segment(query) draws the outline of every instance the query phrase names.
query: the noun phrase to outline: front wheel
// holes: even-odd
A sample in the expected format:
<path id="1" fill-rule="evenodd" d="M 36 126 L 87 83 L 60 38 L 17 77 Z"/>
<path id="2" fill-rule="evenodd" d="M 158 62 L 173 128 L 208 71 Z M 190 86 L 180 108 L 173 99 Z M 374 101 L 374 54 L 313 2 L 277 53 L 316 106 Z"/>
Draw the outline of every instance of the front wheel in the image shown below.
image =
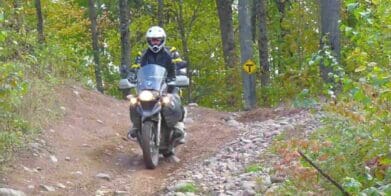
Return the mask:
<path id="1" fill-rule="evenodd" d="M 157 166 L 159 157 L 159 147 L 156 143 L 156 134 L 157 130 L 156 122 L 149 121 L 145 121 L 142 125 L 141 138 L 140 137 L 141 142 L 140 143 L 143 153 L 143 157 L 145 165 L 147 169 L 153 169 Z"/>

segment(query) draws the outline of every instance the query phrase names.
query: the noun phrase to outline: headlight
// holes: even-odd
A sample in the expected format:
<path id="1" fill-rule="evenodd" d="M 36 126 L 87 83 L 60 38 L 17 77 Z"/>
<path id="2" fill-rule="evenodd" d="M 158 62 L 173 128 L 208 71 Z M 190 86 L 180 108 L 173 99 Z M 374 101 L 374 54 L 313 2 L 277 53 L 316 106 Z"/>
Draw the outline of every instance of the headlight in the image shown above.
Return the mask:
<path id="1" fill-rule="evenodd" d="M 132 106 L 136 105 L 138 101 L 136 97 L 132 97 L 131 99 L 130 97 L 130 103 Z"/>
<path id="2" fill-rule="evenodd" d="M 168 105 L 169 104 L 171 100 L 170 96 L 167 95 L 167 96 L 162 97 L 162 101 L 163 105 Z"/>
<path id="3" fill-rule="evenodd" d="M 139 99 L 142 101 L 151 101 L 155 99 L 154 93 L 153 92 L 148 90 L 146 90 L 142 91 L 139 95 Z"/>
<path id="4" fill-rule="evenodd" d="M 138 101 L 136 96 L 135 98 L 133 95 L 128 95 L 127 97 L 129 100 L 131 106 L 132 106 L 136 105 Z"/>

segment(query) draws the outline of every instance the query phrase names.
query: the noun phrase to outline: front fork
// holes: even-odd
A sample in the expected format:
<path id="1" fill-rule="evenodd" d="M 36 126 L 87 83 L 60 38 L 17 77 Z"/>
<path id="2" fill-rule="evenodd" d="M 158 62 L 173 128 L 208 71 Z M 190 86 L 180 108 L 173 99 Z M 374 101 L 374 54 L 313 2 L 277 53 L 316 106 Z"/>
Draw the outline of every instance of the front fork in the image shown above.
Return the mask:
<path id="1" fill-rule="evenodd" d="M 156 136 L 155 141 L 157 146 L 160 146 L 160 141 L 161 129 L 161 125 L 162 117 L 160 112 L 151 117 L 142 117 L 142 119 L 141 119 L 143 123 L 146 121 L 150 120 L 156 123 L 157 123 Z M 141 128 L 140 132 L 142 130 L 142 126 Z"/>

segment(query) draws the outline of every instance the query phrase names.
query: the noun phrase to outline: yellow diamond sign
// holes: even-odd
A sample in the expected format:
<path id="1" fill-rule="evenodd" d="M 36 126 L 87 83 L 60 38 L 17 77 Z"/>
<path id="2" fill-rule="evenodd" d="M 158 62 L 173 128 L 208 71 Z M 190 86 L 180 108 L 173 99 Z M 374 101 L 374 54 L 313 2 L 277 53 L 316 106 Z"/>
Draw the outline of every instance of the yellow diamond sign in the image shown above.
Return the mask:
<path id="1" fill-rule="evenodd" d="M 244 71 L 248 73 L 249 74 L 254 74 L 256 71 L 256 66 L 254 62 L 250 59 L 246 61 L 243 65 L 243 67 Z"/>

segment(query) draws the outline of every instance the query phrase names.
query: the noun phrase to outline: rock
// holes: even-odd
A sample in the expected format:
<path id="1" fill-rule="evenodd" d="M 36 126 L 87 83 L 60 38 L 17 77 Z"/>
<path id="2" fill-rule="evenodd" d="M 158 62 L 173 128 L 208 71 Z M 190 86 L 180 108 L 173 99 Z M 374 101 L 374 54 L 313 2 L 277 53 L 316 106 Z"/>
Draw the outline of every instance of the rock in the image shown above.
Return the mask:
<path id="1" fill-rule="evenodd" d="M 241 126 L 241 125 L 238 121 L 231 119 L 233 120 L 229 120 L 227 123 L 229 126 L 236 127 L 236 128 Z"/>
<path id="2" fill-rule="evenodd" d="M 86 144 L 82 144 L 82 147 L 90 147 L 90 145 Z"/>
<path id="3" fill-rule="evenodd" d="M 273 176 L 271 178 L 271 182 L 274 183 L 280 183 L 284 182 L 284 178 L 283 177 Z"/>
<path id="4" fill-rule="evenodd" d="M 67 187 L 65 185 L 61 183 L 58 183 L 55 185 L 59 188 L 65 189 Z"/>
<path id="5" fill-rule="evenodd" d="M 258 177 L 258 182 L 255 187 L 255 191 L 260 192 L 264 192 L 269 188 L 272 183 L 269 175 L 265 174 Z"/>
<path id="6" fill-rule="evenodd" d="M 104 124 L 102 120 L 98 119 L 96 121 L 101 124 Z"/>
<path id="7" fill-rule="evenodd" d="M 246 144 L 248 144 L 252 143 L 252 141 L 248 139 L 240 138 L 240 141 Z"/>
<path id="8" fill-rule="evenodd" d="M 185 124 L 190 123 L 194 123 L 194 120 L 193 119 L 188 117 L 189 118 L 185 118 L 184 121 Z"/>
<path id="9" fill-rule="evenodd" d="M 80 94 L 78 91 L 74 90 L 73 89 L 73 93 L 77 96 L 78 96 L 79 98 Z"/>
<path id="10" fill-rule="evenodd" d="M 41 147 L 41 144 L 37 143 L 33 142 L 35 143 L 31 143 L 29 144 L 32 149 L 35 150 L 39 151 Z"/>
<path id="11" fill-rule="evenodd" d="M 198 104 L 196 103 L 189 103 L 188 106 L 191 107 L 198 107 Z"/>
<path id="12" fill-rule="evenodd" d="M 266 190 L 265 195 L 270 196 L 276 195 L 276 191 L 277 191 L 279 187 L 277 185 L 273 184 L 270 188 Z"/>
<path id="13" fill-rule="evenodd" d="M 100 189 L 95 192 L 95 196 L 103 196 L 107 195 L 112 191 L 105 189 L 102 190 Z"/>
<path id="14" fill-rule="evenodd" d="M 95 176 L 98 178 L 104 179 L 108 181 L 112 180 L 111 179 L 110 175 L 105 173 L 99 173 Z"/>
<path id="15" fill-rule="evenodd" d="M 75 171 L 77 172 L 72 172 L 72 174 L 81 175 L 82 175 L 84 174 L 80 171 Z"/>
<path id="16" fill-rule="evenodd" d="M 68 157 L 65 157 L 66 162 L 67 161 L 70 161 L 71 159 L 71 158 L 67 156 Z"/>
<path id="17" fill-rule="evenodd" d="M 255 186 L 256 186 L 256 182 L 254 181 L 244 181 L 243 183 L 242 181 L 242 186 L 244 190 L 254 190 Z"/>
<path id="18" fill-rule="evenodd" d="M 59 160 L 55 157 L 57 156 L 51 155 L 50 154 L 50 158 L 53 163 L 57 163 L 58 161 Z"/>
<path id="19" fill-rule="evenodd" d="M 36 172 L 36 171 L 27 167 L 22 165 L 23 169 L 26 171 L 31 173 Z"/>
<path id="20" fill-rule="evenodd" d="M 26 194 L 24 192 L 17 190 L 6 188 L 0 188 L 0 195 L 3 196 L 25 196 Z"/>
<path id="21" fill-rule="evenodd" d="M 115 191 L 114 194 L 114 196 L 124 196 L 129 194 L 125 191 Z"/>
<path id="22" fill-rule="evenodd" d="M 256 195 L 256 192 L 253 190 L 245 190 L 244 189 L 243 196 L 252 196 Z"/>
<path id="23" fill-rule="evenodd" d="M 34 189 L 36 187 L 33 185 L 28 185 L 29 190 L 30 189 Z M 0 195 L 1 195 L 1 194 L 0 193 Z"/>
<path id="24" fill-rule="evenodd" d="M 180 160 L 177 156 L 173 155 L 167 158 L 167 160 L 171 163 L 179 163 L 180 161 Z"/>
<path id="25" fill-rule="evenodd" d="M 55 188 L 54 187 L 42 184 L 41 183 L 40 188 L 44 190 L 44 191 L 53 192 L 55 191 Z"/>
<path id="26" fill-rule="evenodd" d="M 201 180 L 203 177 L 203 175 L 202 174 L 197 172 L 197 174 L 196 172 L 193 176 L 193 178 L 197 180 Z"/>

